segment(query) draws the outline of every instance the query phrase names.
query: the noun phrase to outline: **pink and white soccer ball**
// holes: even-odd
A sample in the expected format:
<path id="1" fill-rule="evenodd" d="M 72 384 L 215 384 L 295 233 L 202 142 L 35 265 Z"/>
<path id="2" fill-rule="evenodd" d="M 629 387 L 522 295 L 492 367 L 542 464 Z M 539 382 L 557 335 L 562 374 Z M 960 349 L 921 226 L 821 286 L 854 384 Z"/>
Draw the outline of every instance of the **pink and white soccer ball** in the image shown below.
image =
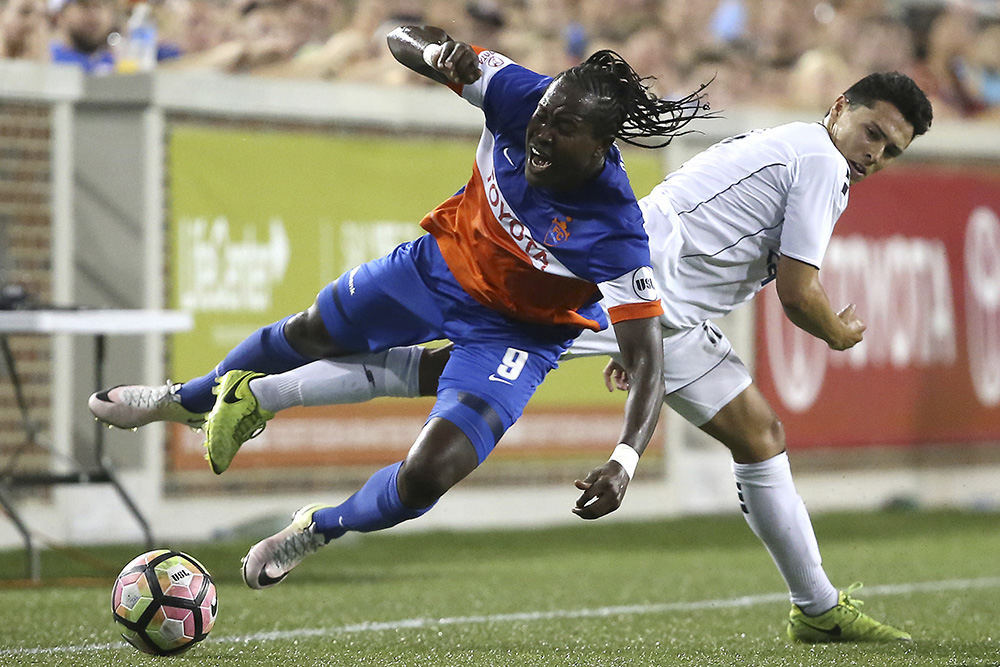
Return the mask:
<path id="1" fill-rule="evenodd" d="M 183 652 L 206 637 L 214 625 L 217 616 L 218 602 L 216 588 L 207 570 L 194 558 L 184 553 L 167 549 L 157 549 L 138 556 L 126 565 L 115 581 L 112 592 L 112 610 L 115 621 L 123 626 L 122 637 L 141 652 L 158 655 L 175 655 Z"/>

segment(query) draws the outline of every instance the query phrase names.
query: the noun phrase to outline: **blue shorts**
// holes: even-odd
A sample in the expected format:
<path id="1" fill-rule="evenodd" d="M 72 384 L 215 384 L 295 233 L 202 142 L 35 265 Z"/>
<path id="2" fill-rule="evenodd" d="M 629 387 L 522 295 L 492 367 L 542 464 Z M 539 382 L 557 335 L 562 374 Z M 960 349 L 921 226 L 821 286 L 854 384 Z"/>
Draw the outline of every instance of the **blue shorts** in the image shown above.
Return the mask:
<path id="1" fill-rule="evenodd" d="M 330 336 L 342 347 L 353 352 L 371 352 L 447 338 L 455 345 L 439 382 L 437 400 L 429 418 L 442 417 L 457 425 L 472 441 L 481 464 L 506 430 L 519 418 L 532 395 L 580 330 L 571 327 L 539 325 L 515 321 L 474 301 L 454 279 L 433 237 L 427 235 L 399 246 L 388 255 L 348 271 L 321 291 L 316 301 Z"/>

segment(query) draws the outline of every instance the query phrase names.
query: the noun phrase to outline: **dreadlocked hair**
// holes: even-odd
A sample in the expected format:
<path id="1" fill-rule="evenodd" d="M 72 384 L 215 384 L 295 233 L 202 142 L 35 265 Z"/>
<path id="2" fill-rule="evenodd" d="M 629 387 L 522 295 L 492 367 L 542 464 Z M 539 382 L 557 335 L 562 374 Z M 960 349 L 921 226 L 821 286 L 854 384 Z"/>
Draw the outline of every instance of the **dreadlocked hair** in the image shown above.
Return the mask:
<path id="1" fill-rule="evenodd" d="M 708 84 L 704 84 L 691 94 L 676 100 L 661 99 L 651 92 L 646 82 L 654 77 L 640 77 L 620 55 L 610 50 L 602 50 L 593 54 L 584 62 L 565 71 L 558 77 L 572 82 L 585 92 L 596 96 L 597 102 L 592 120 L 598 136 L 612 136 L 628 144 L 646 148 L 658 148 L 668 145 L 673 138 L 697 131 L 684 128 L 696 118 L 709 118 L 711 114 L 704 113 L 710 107 L 703 99 L 703 92 Z M 662 137 L 658 143 L 649 140 Z"/>

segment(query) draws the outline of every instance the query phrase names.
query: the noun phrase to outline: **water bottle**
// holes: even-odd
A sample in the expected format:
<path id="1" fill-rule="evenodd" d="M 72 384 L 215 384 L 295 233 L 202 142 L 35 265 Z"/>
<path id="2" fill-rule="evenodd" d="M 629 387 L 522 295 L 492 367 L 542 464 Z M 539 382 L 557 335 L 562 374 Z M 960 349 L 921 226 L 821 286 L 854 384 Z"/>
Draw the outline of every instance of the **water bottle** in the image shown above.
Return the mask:
<path id="1" fill-rule="evenodd" d="M 129 73 L 149 71 L 154 69 L 157 62 L 158 40 L 158 31 L 150 5 L 146 2 L 136 2 L 126 25 L 126 32 L 121 51 L 121 57 L 117 64 L 117 70 L 122 73 Z"/>

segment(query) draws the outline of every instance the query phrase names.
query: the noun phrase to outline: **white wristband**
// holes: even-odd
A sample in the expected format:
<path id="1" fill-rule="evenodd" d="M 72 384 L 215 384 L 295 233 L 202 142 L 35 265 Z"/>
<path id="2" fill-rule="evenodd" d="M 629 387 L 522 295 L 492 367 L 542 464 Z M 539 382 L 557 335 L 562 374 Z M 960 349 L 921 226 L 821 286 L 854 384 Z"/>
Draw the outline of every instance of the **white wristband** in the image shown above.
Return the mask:
<path id="1" fill-rule="evenodd" d="M 633 478 L 640 456 L 633 447 L 623 443 L 617 446 L 608 461 L 614 461 L 620 464 L 624 469 L 630 480 Z"/>
<path id="2" fill-rule="evenodd" d="M 425 63 L 429 66 L 436 69 L 437 68 L 435 63 L 443 47 L 443 44 L 430 43 L 422 50 L 422 57 Z"/>

